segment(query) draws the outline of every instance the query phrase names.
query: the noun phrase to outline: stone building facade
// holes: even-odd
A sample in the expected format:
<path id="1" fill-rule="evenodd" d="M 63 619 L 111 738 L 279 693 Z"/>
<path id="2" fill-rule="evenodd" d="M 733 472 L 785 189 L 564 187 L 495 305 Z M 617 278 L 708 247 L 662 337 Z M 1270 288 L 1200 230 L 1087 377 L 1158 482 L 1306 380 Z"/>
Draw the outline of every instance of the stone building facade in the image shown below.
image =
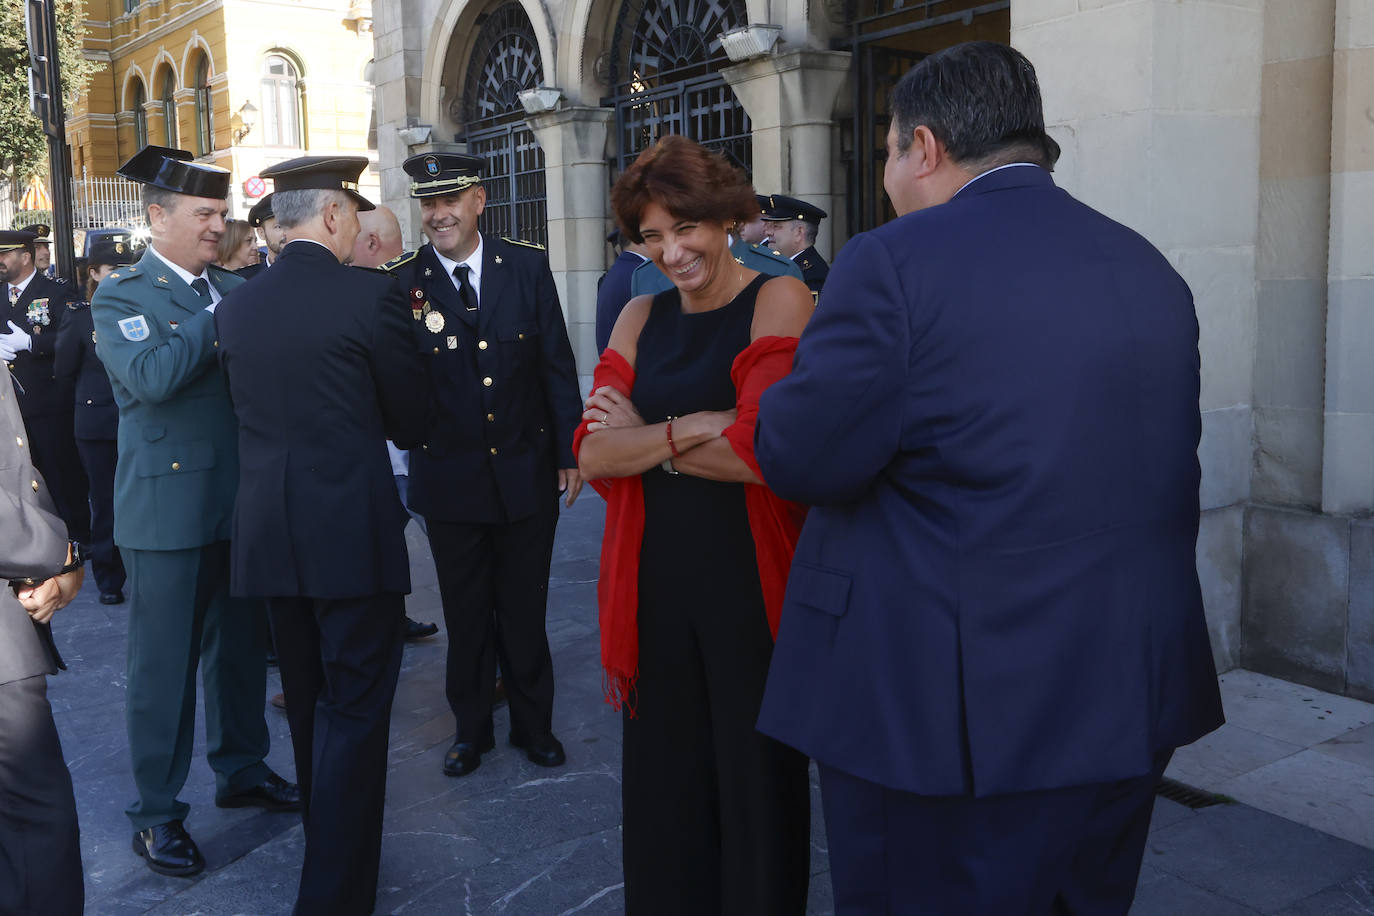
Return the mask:
<path id="1" fill-rule="evenodd" d="M 202 160 L 233 171 L 229 212 L 242 218 L 254 201 L 245 193 L 244 182 L 272 163 L 307 154 L 376 155 L 372 81 L 371 0 L 86 0 L 86 55 L 104 64 L 68 113 L 67 130 L 75 178 L 107 176 L 146 143 L 184 148 Z M 363 175 L 364 193 L 377 194 L 379 176 L 375 167 Z"/>
<path id="2" fill-rule="evenodd" d="M 1147 235 L 1186 277 L 1196 297 L 1203 368 L 1203 525 L 1198 551 L 1215 654 L 1221 669 L 1244 665 L 1357 696 L 1374 695 L 1374 267 L 1374 0 L 472 0 L 396 0 L 378 6 L 375 27 L 382 197 L 402 214 L 410 244 L 420 240 L 400 161 L 418 151 L 466 148 L 487 155 L 498 206 L 491 229 L 547 241 L 582 372 L 594 366 L 593 322 L 596 280 L 607 266 L 608 189 L 619 169 L 660 132 L 675 129 L 716 146 L 750 169 L 758 190 L 800 196 L 830 211 L 818 246 L 829 257 L 852 235 L 890 218 L 880 184 L 886 89 L 922 54 L 971 37 L 1010 41 L 1039 68 L 1050 128 L 1064 149 L 1055 179 L 1075 196 Z M 761 53 L 731 62 L 716 36 L 746 26 Z"/>

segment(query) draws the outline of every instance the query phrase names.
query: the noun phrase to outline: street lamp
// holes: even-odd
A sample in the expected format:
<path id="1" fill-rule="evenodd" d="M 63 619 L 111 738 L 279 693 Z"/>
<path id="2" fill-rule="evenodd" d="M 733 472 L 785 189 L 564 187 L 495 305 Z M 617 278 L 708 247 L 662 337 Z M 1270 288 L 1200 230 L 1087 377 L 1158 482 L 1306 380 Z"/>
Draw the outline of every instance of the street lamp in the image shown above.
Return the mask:
<path id="1" fill-rule="evenodd" d="M 234 140 L 236 144 L 242 141 L 244 137 L 248 135 L 256 124 L 258 111 L 257 107 L 249 99 L 237 112 L 241 126 L 233 131 Z"/>

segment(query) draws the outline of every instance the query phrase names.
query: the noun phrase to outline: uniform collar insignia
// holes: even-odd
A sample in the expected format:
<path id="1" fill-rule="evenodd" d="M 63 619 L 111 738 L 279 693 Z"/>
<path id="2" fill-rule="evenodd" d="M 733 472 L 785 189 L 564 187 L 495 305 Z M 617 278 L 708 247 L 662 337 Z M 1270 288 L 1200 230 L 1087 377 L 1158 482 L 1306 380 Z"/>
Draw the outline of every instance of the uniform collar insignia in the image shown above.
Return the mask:
<path id="1" fill-rule="evenodd" d="M 498 265 L 502 263 L 502 258 L 498 255 L 497 254 L 494 258 L 494 263 Z"/>
<path id="2" fill-rule="evenodd" d="M 160 275 L 157 279 L 157 282 L 166 284 L 170 281 L 164 276 Z"/>

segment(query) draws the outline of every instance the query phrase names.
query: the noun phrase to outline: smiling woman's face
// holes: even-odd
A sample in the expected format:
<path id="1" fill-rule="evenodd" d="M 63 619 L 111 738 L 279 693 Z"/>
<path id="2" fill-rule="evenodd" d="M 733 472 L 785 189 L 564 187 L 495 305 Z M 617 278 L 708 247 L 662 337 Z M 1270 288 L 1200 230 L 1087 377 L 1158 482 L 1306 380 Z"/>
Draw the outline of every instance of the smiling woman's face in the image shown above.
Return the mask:
<path id="1" fill-rule="evenodd" d="M 721 222 L 713 220 L 690 220 L 677 218 L 656 201 L 649 201 L 641 215 L 639 229 L 649 256 L 671 281 L 684 293 L 702 290 L 722 269 L 726 262 L 735 263 L 729 252 L 725 227 Z"/>

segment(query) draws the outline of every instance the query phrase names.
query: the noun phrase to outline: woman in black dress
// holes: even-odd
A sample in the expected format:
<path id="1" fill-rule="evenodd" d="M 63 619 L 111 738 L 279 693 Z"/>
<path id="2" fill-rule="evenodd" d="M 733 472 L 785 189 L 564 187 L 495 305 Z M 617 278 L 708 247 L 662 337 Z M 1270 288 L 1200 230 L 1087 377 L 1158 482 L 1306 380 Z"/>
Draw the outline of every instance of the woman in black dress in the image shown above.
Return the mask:
<path id="1" fill-rule="evenodd" d="M 641 155 L 612 190 L 612 204 L 624 235 L 647 246 L 648 254 L 675 286 L 661 294 L 631 299 L 614 327 L 577 439 L 580 469 L 609 500 L 599 591 L 603 656 L 610 699 L 624 708 L 623 837 L 627 912 L 636 914 L 800 914 L 805 911 L 809 870 L 809 790 L 806 758 L 755 730 L 786 576 L 801 514 L 766 490 L 752 454 L 753 424 L 762 388 L 785 374 L 813 303 L 804 283 L 747 270 L 729 251 L 729 232 L 759 210 L 749 181 L 723 158 L 684 138 L 669 136 Z"/>

